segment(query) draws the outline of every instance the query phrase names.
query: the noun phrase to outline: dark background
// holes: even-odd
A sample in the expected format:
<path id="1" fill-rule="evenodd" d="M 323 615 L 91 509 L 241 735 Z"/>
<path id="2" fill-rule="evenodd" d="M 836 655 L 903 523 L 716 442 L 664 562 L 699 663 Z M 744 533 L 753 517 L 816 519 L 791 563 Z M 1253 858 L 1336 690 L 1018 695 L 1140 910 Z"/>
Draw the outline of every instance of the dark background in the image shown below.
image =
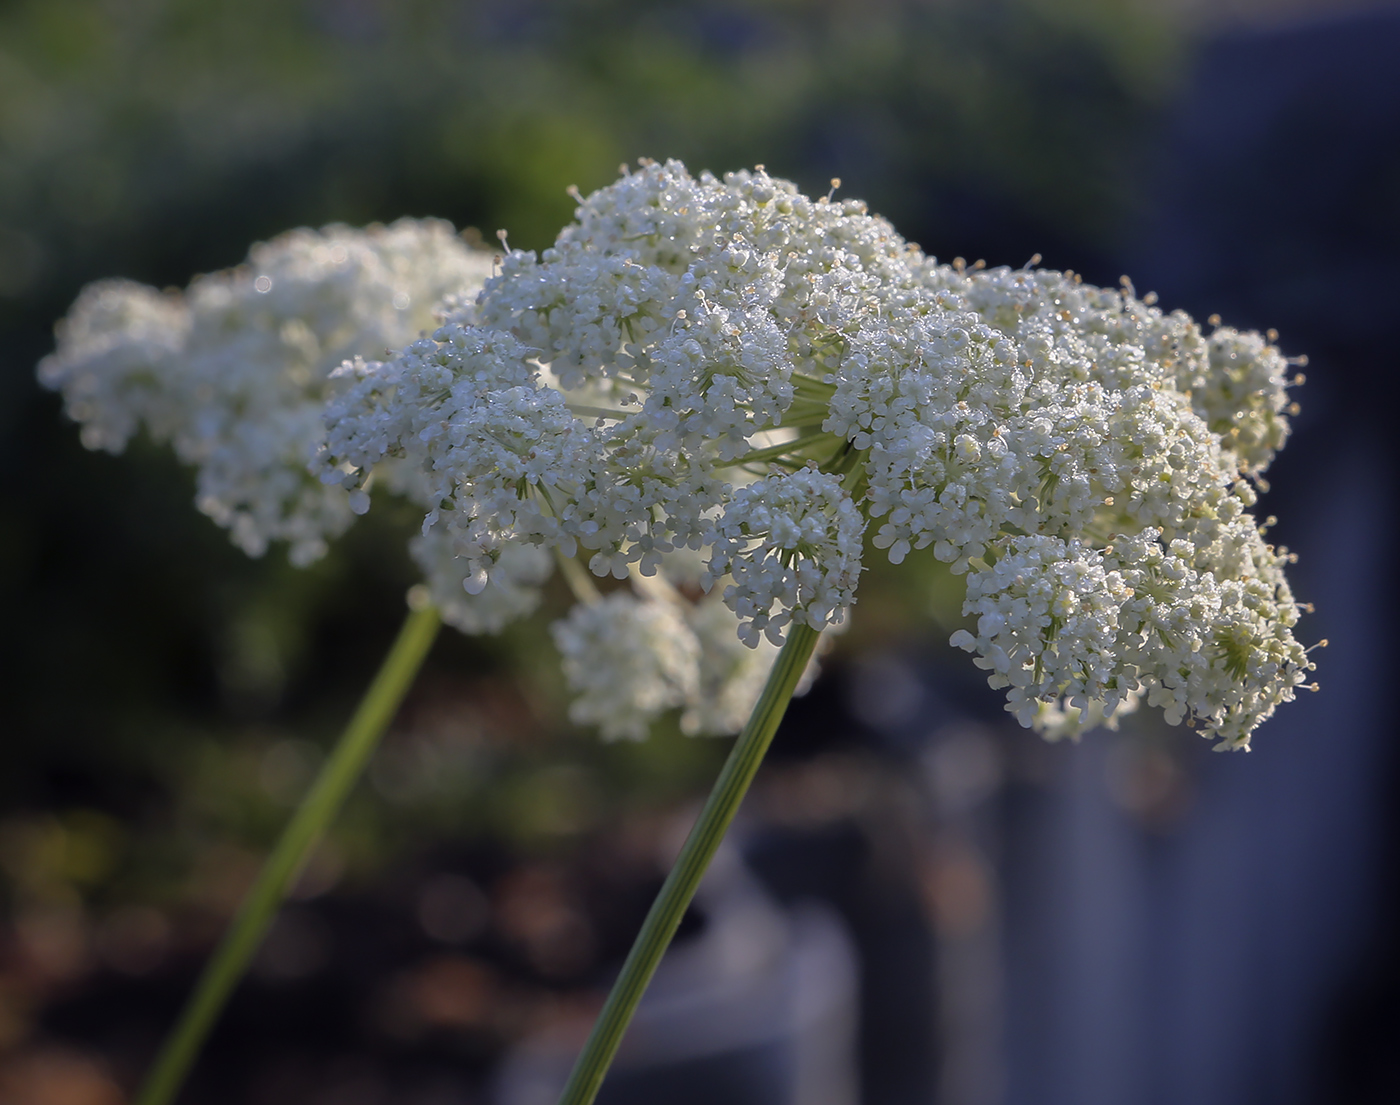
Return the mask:
<path id="1" fill-rule="evenodd" d="M 250 243 L 292 226 L 435 215 L 537 249 L 571 216 L 565 188 L 606 185 L 625 159 L 674 156 L 717 171 L 760 163 L 815 193 L 840 180 L 930 253 L 1018 265 L 1033 254 L 1106 285 L 1125 272 L 1171 307 L 1280 332 L 1284 352 L 1311 357 L 1295 438 L 1270 474 L 1276 538 L 1301 552 L 1294 590 L 1319 608 L 1302 635 L 1332 639 L 1319 661 L 1322 690 L 1263 727 L 1249 756 L 1213 756 L 1199 739 L 1144 721 L 1061 748 L 1015 729 L 948 639 L 957 599 L 930 566 L 872 571 L 826 676 L 786 723 L 737 839 L 780 910 L 818 899 L 845 926 L 859 969 L 858 1081 L 866 1104 L 1387 1102 L 1400 1099 L 1400 966 L 1396 942 L 1396 777 L 1386 644 L 1396 611 L 1388 570 L 1394 499 L 1392 406 L 1400 210 L 1400 15 L 1387 4 L 1347 10 L 1261 4 L 1197 9 L 1114 0 L 523 3 L 12 0 L 0 9 L 0 777 L 0 1100 L 21 1105 L 113 1105 L 131 1090 L 240 892 L 388 644 L 411 580 L 399 518 L 371 518 L 310 571 L 292 569 L 278 550 L 251 562 L 191 507 L 193 479 L 161 450 L 139 440 L 122 458 L 85 452 L 32 371 L 81 285 L 112 274 L 166 286 L 240 261 Z M 390 737 L 227 1016 L 184 1102 L 484 1103 L 521 1043 L 584 1025 L 662 874 L 653 846 L 706 788 L 726 749 L 663 727 L 645 744 L 608 746 L 569 728 L 547 624 L 565 596 L 499 640 L 443 636 Z"/>

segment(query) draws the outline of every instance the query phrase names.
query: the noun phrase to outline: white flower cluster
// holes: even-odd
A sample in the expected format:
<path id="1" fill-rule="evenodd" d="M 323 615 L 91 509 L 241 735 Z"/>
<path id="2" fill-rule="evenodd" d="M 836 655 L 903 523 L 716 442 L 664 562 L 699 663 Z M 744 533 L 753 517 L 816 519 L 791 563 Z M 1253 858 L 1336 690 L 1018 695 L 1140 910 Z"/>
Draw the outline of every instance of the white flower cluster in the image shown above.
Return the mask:
<path id="1" fill-rule="evenodd" d="M 852 499 L 841 490 L 842 477 L 818 471 L 815 466 L 768 477 L 739 489 L 725 506 L 713 532 L 713 554 L 705 581 L 708 587 L 718 575 L 731 574 L 735 584 L 724 589 L 724 598 L 741 620 L 739 634 L 744 643 L 755 643 L 761 631 L 775 644 L 782 643 L 781 629 L 792 621 L 819 629 L 841 620 L 840 611 L 854 602 L 859 571 L 864 520 Z"/>
<path id="2" fill-rule="evenodd" d="M 242 268 L 198 279 L 183 293 L 163 293 L 133 282 L 105 280 L 85 290 L 60 327 L 57 353 L 44 360 L 42 382 L 61 391 L 87 445 L 119 453 L 137 431 L 174 444 L 182 459 L 199 466 L 200 506 L 231 530 L 245 551 L 261 554 L 270 540 L 291 539 L 293 559 L 306 564 L 369 505 L 361 484 L 373 465 L 377 486 L 409 497 L 427 512 L 429 524 L 408 543 L 429 597 L 446 622 L 467 633 L 492 633 L 535 610 L 555 561 L 546 545 L 507 538 L 554 538 L 561 532 L 548 515 L 517 493 L 518 481 L 545 480 L 564 499 L 578 492 L 577 482 L 557 489 L 555 472 L 596 468 L 596 461 L 568 451 L 595 448 L 588 430 L 569 413 L 558 393 L 540 385 L 541 368 L 509 334 L 471 327 L 472 304 L 494 263 L 492 255 L 468 250 L 445 223 L 403 221 L 361 232 L 334 226 L 320 232 L 297 231 L 255 248 Z M 686 732 L 729 733 L 742 727 L 776 650 L 769 646 L 752 652 L 737 641 L 735 618 L 718 601 L 651 603 L 632 622 L 677 628 L 682 693 L 651 691 L 634 678 L 630 707 L 616 715 L 647 720 L 668 707 L 684 706 Z M 601 720 L 606 735 L 639 735 L 635 721 L 614 720 L 615 710 L 589 711 L 585 695 L 575 716 Z M 327 447 L 358 466 L 353 474 L 324 464 Z M 447 451 L 437 470 L 422 463 L 429 441 Z M 426 329 L 441 340 L 419 340 L 385 362 L 365 359 L 392 354 Z M 594 623 L 607 612 L 626 611 L 623 594 L 593 614 Z M 344 417 L 351 408 L 378 413 L 356 423 Z M 391 460 L 406 437 L 413 459 Z M 394 421 L 382 399 L 397 392 Z"/>
<path id="3" fill-rule="evenodd" d="M 696 179 L 675 163 L 649 164 L 582 202 L 575 224 L 541 257 L 512 252 L 478 304 L 482 324 L 508 328 L 538 352 L 582 413 L 594 414 L 604 460 L 579 518 L 578 541 L 594 553 L 593 570 L 623 576 L 631 563 L 650 573 L 668 551 L 711 544 L 713 514 L 732 494 L 724 467 L 750 453 L 754 435 L 775 426 L 819 431 L 829 388 L 818 379 L 843 330 L 876 304 L 871 289 L 907 248 L 887 224 L 865 214 L 862 204 L 814 202 L 761 171 Z"/>
<path id="4" fill-rule="evenodd" d="M 1008 708 L 1026 725 L 1044 721 L 1043 706 L 1064 699 L 1088 723 L 1141 696 L 1175 723 L 1188 717 L 1225 746 L 1244 747 L 1252 730 L 1295 691 L 1312 665 L 1290 631 L 1299 613 L 1282 572 L 1288 556 L 1266 545 L 1249 510 L 1256 496 L 1244 476 L 1258 476 L 1287 435 L 1287 362 L 1258 336 L 1219 330 L 1207 337 L 1181 312 L 1167 316 L 1131 294 L 1090 287 L 1065 274 L 1037 271 L 923 270 L 939 309 L 866 328 L 850 342 L 850 356 L 831 377 L 837 388 L 826 428 L 868 451 L 869 512 L 880 523 L 873 541 L 896 561 L 924 546 L 969 575 L 966 614 L 977 616 L 977 632 L 958 631 L 953 643 L 977 653 L 994 686 L 1008 687 Z"/>
<path id="5" fill-rule="evenodd" d="M 1042 705 L 1061 698 L 1093 719 L 1095 710 L 1108 717 L 1121 702 L 1133 708 L 1140 694 L 1175 724 L 1190 716 L 1228 744 L 1243 745 L 1253 728 L 1290 694 L 1307 659 L 1290 633 L 1298 612 L 1281 574 L 1285 556 L 1263 545 L 1255 534 L 1249 569 L 1231 575 L 1192 567 L 1199 558 L 1190 542 L 1178 539 L 1163 547 L 1160 530 L 1149 528 L 1098 551 L 1048 536 L 1008 539 L 994 565 L 969 572 L 967 611 L 978 616 L 976 634 L 960 629 L 952 643 L 979 653 L 978 665 L 990 671 L 992 685 L 1008 687 L 1008 705 L 1026 725 L 1038 719 Z"/>
<path id="6" fill-rule="evenodd" d="M 68 415 L 81 425 L 81 440 L 87 448 L 119 453 L 142 426 L 158 439 L 171 439 L 186 419 L 187 405 L 182 395 L 170 385 L 171 367 L 188 341 L 192 321 L 183 297 L 131 281 L 113 279 L 96 282 L 84 288 L 67 317 L 57 325 L 57 351 L 40 362 L 39 377 L 44 386 L 62 390 Z"/>
<path id="7" fill-rule="evenodd" d="M 69 414 L 83 424 L 84 443 L 118 453 L 138 427 L 172 443 L 179 457 L 198 469 L 198 504 L 250 555 L 260 555 L 272 540 L 288 540 L 294 562 L 305 564 L 324 554 L 327 538 L 340 534 L 353 518 L 344 491 L 317 482 L 306 469 L 321 437 L 327 378 L 347 357 L 383 355 L 436 325 L 434 309 L 446 294 L 481 284 L 491 272 L 491 255 L 470 250 L 444 221 L 403 221 L 362 231 L 334 225 L 319 231 L 297 230 L 255 246 L 239 268 L 197 278 L 184 293 L 163 293 L 129 282 L 108 281 L 87 288 L 58 330 L 58 349 L 39 366 L 42 383 L 64 392 Z"/>
<path id="8" fill-rule="evenodd" d="M 699 645 L 675 607 L 666 603 L 641 601 L 629 592 L 617 592 L 592 603 L 578 603 L 567 618 L 553 624 L 551 629 L 562 657 L 565 678 L 578 696 L 569 709 L 574 722 L 597 725 L 604 737 L 642 739 L 655 717 L 666 709 L 683 706 L 698 695 Z"/>
<path id="9" fill-rule="evenodd" d="M 543 586 L 553 573 L 556 564 L 547 550 L 526 544 L 514 544 L 504 549 L 487 585 L 476 593 L 471 590 L 472 574 L 469 561 L 455 555 L 450 539 L 443 530 L 432 530 L 409 540 L 409 553 L 424 576 L 430 600 L 446 623 L 468 635 L 500 633 L 506 626 L 532 613 L 540 603 Z"/>
<path id="10" fill-rule="evenodd" d="M 813 202 L 761 172 L 695 179 L 674 163 L 648 166 L 584 201 L 578 219 L 541 258 L 513 251 L 464 319 L 455 319 L 387 362 L 350 365 L 339 374 L 346 388 L 330 405 L 322 478 L 362 491 L 376 465 L 388 460 L 410 479 L 431 488 L 424 531 L 444 527 L 473 587 L 485 586 L 504 547 L 515 541 L 555 548 L 567 556 L 586 549 L 593 572 L 625 580 L 635 565 L 647 576 L 678 550 L 713 549 L 711 577 L 734 576 L 724 598 L 742 619 L 748 644 L 794 620 L 819 628 L 838 621 L 853 598 L 864 517 L 834 474 L 806 470 L 768 475 L 746 465 L 755 436 L 781 425 L 819 437 L 831 386 L 814 377 L 861 313 L 879 308 L 873 290 L 908 249 L 889 227 L 856 204 Z"/>
<path id="11" fill-rule="evenodd" d="M 1136 711 L 1139 703 L 1137 694 L 1132 691 L 1117 704 L 1115 712 L 1106 713 L 1103 704 L 1094 702 L 1084 709 L 1059 701 L 1041 702 L 1031 725 L 1048 741 L 1053 742 L 1065 739 L 1077 740 L 1084 732 L 1100 727 L 1113 731 L 1117 731 L 1124 716 Z"/>
<path id="12" fill-rule="evenodd" d="M 680 729 L 689 735 L 727 735 L 740 731 L 755 705 L 780 646 L 761 636 L 753 647 L 746 646 L 737 636 L 735 617 L 716 593 L 691 600 L 659 576 L 634 578 L 634 589 L 616 591 L 595 603 L 582 602 L 552 627 L 570 689 L 578 696 L 570 709 L 574 721 L 596 725 L 605 739 L 643 738 L 660 713 L 680 707 Z M 817 658 L 811 660 L 795 692 L 804 694 L 820 670 Z M 700 577 L 685 573 L 688 589 L 697 585 Z"/>
<path id="13" fill-rule="evenodd" d="M 559 392 L 541 383 L 527 351 L 509 333 L 449 323 L 387 362 L 349 362 L 335 374 L 341 389 L 327 405 L 328 434 L 320 472 L 325 483 L 350 486 L 356 509 L 368 509 L 367 475 L 388 460 L 391 484 L 425 505 L 424 534 L 438 530 L 464 564 L 465 590 L 475 594 L 486 588 L 490 570 L 511 542 L 568 547 L 572 539 L 550 505 L 575 501 L 584 488 L 586 474 L 596 467 L 596 442 Z"/>
<path id="14" fill-rule="evenodd" d="M 973 652 L 1020 721 L 1065 736 L 1146 702 L 1238 748 L 1313 667 L 1291 632 L 1299 612 L 1282 573 L 1289 555 L 1266 544 L 1252 515 L 1256 484 L 1288 434 L 1290 362 L 1260 335 L 1200 326 L 1131 291 L 1096 288 L 1067 273 L 938 265 L 854 201 L 812 200 L 762 170 L 693 178 L 679 162 L 648 163 L 580 202 L 576 219 L 541 256 L 512 250 L 477 295 L 484 269 L 436 224 L 400 224 L 356 237 L 352 231 L 301 232 L 256 251 L 248 268 L 195 283 L 182 300 L 115 283 L 85 292 L 42 374 L 63 389 L 91 444 L 118 447 L 139 423 L 200 465 L 203 505 L 251 551 L 281 536 L 305 559 L 382 490 L 409 496 L 425 513 L 413 550 L 445 615 L 467 631 L 495 630 L 532 607 L 555 556 L 584 558 L 594 575 L 632 581 L 632 589 L 589 598 L 554 630 L 577 701 L 574 714 L 614 736 L 637 736 L 660 710 L 679 708 L 689 731 L 737 729 L 787 625 L 834 626 L 854 600 L 865 533 L 896 562 L 924 547 L 969 578 L 965 613 L 977 621 L 953 640 Z M 656 582 L 678 561 L 699 556 L 704 599 Z M 392 324 L 441 298 L 447 305 L 430 337 Z"/>

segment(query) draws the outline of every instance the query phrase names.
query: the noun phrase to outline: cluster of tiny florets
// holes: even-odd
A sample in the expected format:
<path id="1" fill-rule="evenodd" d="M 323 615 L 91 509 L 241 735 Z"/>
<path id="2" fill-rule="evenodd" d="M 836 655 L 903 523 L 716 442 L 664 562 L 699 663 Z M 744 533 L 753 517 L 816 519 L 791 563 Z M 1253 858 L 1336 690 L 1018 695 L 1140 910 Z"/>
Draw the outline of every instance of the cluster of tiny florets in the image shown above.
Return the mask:
<path id="1" fill-rule="evenodd" d="M 551 628 L 563 659 L 566 681 L 576 697 L 570 712 L 575 721 L 596 725 L 606 739 L 641 739 L 661 713 L 678 708 L 680 727 L 688 735 L 723 735 L 739 732 L 750 715 L 780 646 L 762 635 L 752 647 L 742 642 L 735 631 L 735 617 L 716 592 L 699 598 L 687 597 L 667 577 L 681 579 L 692 592 L 702 580 L 695 564 L 677 564 L 673 557 L 655 577 L 634 577 L 634 588 L 616 591 L 595 602 L 582 602 Z M 804 694 L 820 668 L 814 657 L 795 690 Z"/>
<path id="2" fill-rule="evenodd" d="M 57 350 L 39 364 L 39 378 L 46 387 L 62 390 L 67 414 L 80 424 L 83 445 L 119 454 L 142 427 L 159 439 L 171 439 L 188 419 L 188 403 L 181 391 L 171 386 L 172 365 L 188 341 L 192 318 L 183 297 L 128 280 L 102 280 L 85 287 L 67 316 L 56 326 Z"/>
<path id="3" fill-rule="evenodd" d="M 568 545 L 568 535 L 548 504 L 575 498 L 582 487 L 581 475 L 595 467 L 596 443 L 558 391 L 542 384 L 525 348 L 507 333 L 451 323 L 386 362 L 350 362 L 337 371 L 326 412 L 329 432 L 318 462 L 323 482 L 350 487 L 353 507 L 368 510 L 368 474 L 383 471 L 390 489 L 406 494 L 425 508 L 423 534 L 436 533 L 462 561 L 465 590 L 479 594 L 487 585 L 490 571 L 510 543 Z"/>
<path id="4" fill-rule="evenodd" d="M 564 676 L 577 695 L 569 710 L 574 722 L 597 726 L 604 737 L 642 739 L 656 716 L 667 709 L 681 707 L 698 695 L 699 646 L 677 609 L 669 604 L 641 601 L 628 592 L 618 592 L 591 603 L 578 603 L 566 619 L 555 622 L 551 629 L 563 660 Z"/>
<path id="5" fill-rule="evenodd" d="M 533 613 L 542 600 L 542 588 L 554 571 L 555 561 L 546 549 L 522 543 L 510 544 L 498 557 L 488 583 L 478 591 L 471 591 L 474 574 L 469 559 L 455 555 L 450 535 L 440 530 L 430 530 L 425 534 L 414 536 L 409 543 L 410 555 L 424 577 L 430 600 L 440 613 L 444 622 L 468 635 L 497 634 L 512 623 Z"/>
<path id="6" fill-rule="evenodd" d="M 114 282 L 84 292 L 43 370 L 95 446 L 118 447 L 141 424 L 200 466 L 202 505 L 252 551 L 283 537 L 304 560 L 382 492 L 406 496 L 423 510 L 413 552 L 445 617 L 469 632 L 494 631 L 533 608 L 555 558 L 580 559 L 596 576 L 631 582 L 601 598 L 590 590 L 554 631 L 576 699 L 574 716 L 615 736 L 638 736 L 661 710 L 679 709 L 688 732 L 737 729 L 788 626 L 834 626 L 854 601 L 865 539 L 896 563 L 922 548 L 967 576 L 966 628 L 956 634 L 1020 721 L 1059 737 L 1105 723 L 1145 702 L 1238 748 L 1313 667 L 1291 631 L 1299 613 L 1282 572 L 1289 555 L 1266 544 L 1252 513 L 1255 485 L 1287 436 L 1292 365 L 1268 339 L 1164 312 L 1130 287 L 1100 289 L 1069 273 L 939 265 L 855 201 L 809 198 L 761 170 L 693 177 L 677 162 L 647 163 L 580 202 L 576 219 L 543 254 L 508 251 L 491 275 L 437 224 L 402 224 L 372 232 L 301 232 L 256 250 L 247 268 L 196 283 L 181 299 Z M 407 304 L 428 310 L 442 300 L 436 324 L 393 330 Z M 694 591 L 665 582 L 680 562 L 694 575 Z"/>
<path id="7" fill-rule="evenodd" d="M 717 576 L 729 574 L 735 582 L 723 590 L 724 599 L 740 618 L 739 634 L 744 643 L 754 644 L 762 632 L 775 644 L 782 641 L 782 629 L 791 622 L 821 629 L 842 619 L 843 611 L 854 602 L 865 519 L 841 486 L 842 478 L 813 468 L 763 478 L 737 490 L 716 523 L 712 541 L 713 553 L 705 583 L 708 587 Z"/>
<path id="8" fill-rule="evenodd" d="M 69 413 L 84 425 L 84 443 L 119 452 L 138 427 L 172 444 L 182 460 L 197 467 L 198 507 L 230 531 L 238 546 L 259 556 L 273 540 L 288 541 L 296 563 L 314 561 L 353 518 L 345 491 L 318 482 L 306 469 L 322 431 L 327 378 L 347 357 L 384 355 L 434 325 L 434 312 L 444 295 L 484 281 L 490 272 L 490 255 L 468 249 L 445 222 L 404 220 L 387 227 L 298 230 L 253 247 L 243 266 L 195 279 L 183 293 L 165 293 L 127 282 L 103 282 L 86 290 L 58 331 L 58 349 L 39 367 L 42 382 L 65 393 Z"/>

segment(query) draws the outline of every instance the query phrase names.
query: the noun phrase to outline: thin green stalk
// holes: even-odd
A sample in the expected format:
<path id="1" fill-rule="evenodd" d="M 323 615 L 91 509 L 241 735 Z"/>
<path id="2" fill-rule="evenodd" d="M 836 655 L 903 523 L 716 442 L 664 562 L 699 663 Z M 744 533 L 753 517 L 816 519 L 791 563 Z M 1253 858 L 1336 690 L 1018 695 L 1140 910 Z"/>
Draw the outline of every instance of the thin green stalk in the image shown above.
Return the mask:
<path id="1" fill-rule="evenodd" d="M 278 909 L 316 843 L 336 815 L 392 719 L 436 637 L 441 622 L 437 611 L 427 605 L 411 612 L 342 736 L 266 862 L 202 975 L 177 1024 L 167 1038 L 133 1105 L 166 1105 L 173 1100 L 228 997 L 245 972 Z"/>
<path id="2" fill-rule="evenodd" d="M 820 631 L 804 626 L 792 626 L 752 714 L 735 744 L 703 808 L 642 927 L 564 1089 L 558 1105 L 589 1105 L 593 1102 L 639 1002 L 760 765 L 819 639 Z"/>
<path id="3" fill-rule="evenodd" d="M 593 578 L 585 567 L 576 559 L 556 550 L 556 561 L 567 584 L 578 602 L 590 605 L 599 602 L 602 596 Z"/>
<path id="4" fill-rule="evenodd" d="M 627 412 L 610 408 L 570 403 L 567 407 L 571 412 L 582 417 L 599 417 L 607 419 L 621 420 L 626 418 Z"/>
<path id="5" fill-rule="evenodd" d="M 724 463 L 723 467 L 746 465 L 774 459 L 803 448 L 830 435 L 819 430 L 798 437 L 790 441 L 762 449 L 756 450 Z"/>

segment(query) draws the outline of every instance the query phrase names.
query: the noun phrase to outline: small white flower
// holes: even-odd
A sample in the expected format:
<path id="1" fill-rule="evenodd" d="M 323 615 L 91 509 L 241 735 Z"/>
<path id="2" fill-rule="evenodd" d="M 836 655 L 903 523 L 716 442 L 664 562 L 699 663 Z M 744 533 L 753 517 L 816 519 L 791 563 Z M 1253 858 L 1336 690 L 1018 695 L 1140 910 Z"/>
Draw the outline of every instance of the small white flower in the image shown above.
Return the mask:
<path id="1" fill-rule="evenodd" d="M 717 594 L 712 593 L 693 604 L 687 604 L 683 612 L 700 645 L 701 653 L 697 694 L 687 704 L 681 718 L 682 731 L 694 735 L 726 735 L 738 733 L 749 719 L 780 648 L 761 635 L 753 647 L 748 647 L 738 638 L 736 617 Z M 794 692 L 799 697 L 810 688 L 820 671 L 820 657 L 845 622 L 830 628 L 820 641 Z"/>
<path id="2" fill-rule="evenodd" d="M 782 630 L 790 621 L 820 629 L 840 621 L 855 597 L 865 519 L 841 486 L 841 476 L 803 468 L 795 473 L 771 476 L 739 489 L 715 523 L 707 581 L 728 574 L 735 581 L 722 592 L 726 605 L 740 617 L 739 634 L 745 643 L 755 648 L 762 633 L 774 644 L 782 643 Z"/>
<path id="3" fill-rule="evenodd" d="M 567 617 L 550 627 L 561 655 L 566 681 L 576 697 L 570 708 L 570 717 L 578 724 L 596 725 L 605 739 L 643 739 L 657 715 L 693 700 L 699 691 L 700 644 L 674 605 L 643 600 L 626 591 L 611 593 L 596 603 L 578 603 Z"/>
<path id="4" fill-rule="evenodd" d="M 522 543 L 513 543 L 502 548 L 484 588 L 473 594 L 467 586 L 472 563 L 466 558 L 454 555 L 450 535 L 444 530 L 432 529 L 425 535 L 415 536 L 409 543 L 410 553 L 423 574 L 432 604 L 438 609 L 444 622 L 469 635 L 499 632 L 508 625 L 533 613 L 541 601 L 542 587 L 554 570 L 554 559 L 546 549 Z"/>

